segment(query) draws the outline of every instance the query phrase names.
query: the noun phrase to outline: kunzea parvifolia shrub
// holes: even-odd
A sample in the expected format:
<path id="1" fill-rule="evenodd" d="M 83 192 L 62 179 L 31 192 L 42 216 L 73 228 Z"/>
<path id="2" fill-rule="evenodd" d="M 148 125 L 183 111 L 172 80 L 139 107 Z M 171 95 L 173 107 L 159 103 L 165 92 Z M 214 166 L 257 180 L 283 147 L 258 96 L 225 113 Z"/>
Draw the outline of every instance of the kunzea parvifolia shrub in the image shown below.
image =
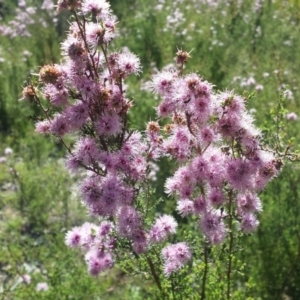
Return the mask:
<path id="1" fill-rule="evenodd" d="M 36 132 L 54 137 L 64 145 L 68 152 L 66 167 L 73 173 L 79 173 L 83 176 L 78 186 L 82 201 L 89 213 L 99 219 L 98 223 L 85 223 L 67 232 L 65 241 L 67 246 L 83 251 L 89 273 L 94 277 L 117 264 L 122 265 L 130 274 L 140 274 L 146 278 L 151 278 L 157 286 L 157 293 L 163 298 L 169 297 L 175 299 L 175 293 L 182 293 L 192 285 L 187 281 L 177 281 L 178 286 L 174 288 L 177 276 L 190 275 L 198 264 L 204 264 L 199 273 L 202 277 L 190 277 L 198 288 L 192 291 L 196 297 L 205 298 L 209 271 L 214 265 L 207 248 L 218 244 L 227 254 L 218 256 L 226 271 L 221 277 L 224 283 L 221 293 L 227 300 L 233 296 L 233 253 L 236 249 L 236 238 L 254 231 L 259 224 L 257 216 L 263 208 L 258 194 L 281 169 L 282 161 L 275 155 L 276 151 L 262 144 L 262 134 L 254 125 L 253 117 L 246 109 L 246 98 L 229 91 L 216 92 L 212 84 L 206 81 L 196 73 L 184 74 L 184 67 L 191 54 L 179 49 L 176 55 L 176 68 L 163 70 L 152 77 L 152 90 L 162 99 L 156 108 L 157 120 L 148 122 L 144 132 L 131 130 L 128 114 L 133 104 L 126 96 L 126 78 L 131 75 L 138 75 L 142 70 L 139 58 L 128 50 L 118 51 L 111 49 L 111 42 L 117 35 L 117 19 L 111 12 L 109 3 L 104 0 L 59 0 L 57 6 L 58 11 L 69 10 L 72 15 L 67 37 L 61 46 L 63 61 L 59 64 L 51 64 L 41 67 L 38 77 L 23 88 L 23 99 L 40 107 L 42 115 L 35 123 Z M 180 233 L 177 220 L 171 215 L 161 214 L 156 210 L 157 200 L 152 198 L 151 181 L 154 166 L 163 156 L 173 160 L 176 167 L 174 174 L 165 180 L 165 190 L 169 197 L 167 201 L 174 201 L 174 210 L 191 225 L 187 234 Z M 76 139 L 74 143 L 67 142 L 66 134 Z M 143 105 L 139 99 L 135 105 Z"/>

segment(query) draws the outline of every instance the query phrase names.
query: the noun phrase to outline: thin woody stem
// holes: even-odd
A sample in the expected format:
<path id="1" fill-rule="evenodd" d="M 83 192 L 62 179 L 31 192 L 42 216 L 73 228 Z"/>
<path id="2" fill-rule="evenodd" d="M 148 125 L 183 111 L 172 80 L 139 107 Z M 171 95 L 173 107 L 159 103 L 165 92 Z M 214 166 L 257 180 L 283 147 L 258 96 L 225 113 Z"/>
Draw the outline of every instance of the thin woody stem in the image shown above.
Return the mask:
<path id="1" fill-rule="evenodd" d="M 227 294 L 227 299 L 230 299 L 231 295 L 231 280 L 232 262 L 232 258 L 233 242 L 234 238 L 233 233 L 233 218 L 232 214 L 233 196 L 233 192 L 230 188 L 229 195 L 228 213 L 229 217 L 229 241 L 228 260 L 227 279 L 227 291 L 226 296 Z"/>
<path id="2" fill-rule="evenodd" d="M 163 290 L 161 284 L 160 279 L 157 273 L 156 272 L 154 265 L 151 259 L 152 258 L 147 257 L 147 261 L 150 268 L 151 273 L 157 286 L 162 294 L 163 296 Z M 164 299 L 164 296 L 163 297 Z"/>
<path id="3" fill-rule="evenodd" d="M 85 37 L 85 33 L 83 29 L 77 14 L 76 10 L 73 10 L 74 15 L 80 31 L 82 39 L 83 39 L 85 47 L 88 53 L 92 63 L 93 69 L 95 74 L 90 74 L 92 75 L 92 78 L 95 75 L 98 79 L 99 77 L 95 63 L 93 56 L 91 53 L 89 48 Z"/>

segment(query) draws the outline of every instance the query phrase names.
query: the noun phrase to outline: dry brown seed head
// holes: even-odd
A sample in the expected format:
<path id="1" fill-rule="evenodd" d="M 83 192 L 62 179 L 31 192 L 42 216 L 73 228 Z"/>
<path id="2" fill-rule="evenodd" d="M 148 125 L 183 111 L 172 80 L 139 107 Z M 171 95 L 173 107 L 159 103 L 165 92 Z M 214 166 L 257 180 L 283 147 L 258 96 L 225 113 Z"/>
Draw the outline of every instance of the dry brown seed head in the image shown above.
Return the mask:
<path id="1" fill-rule="evenodd" d="M 176 63 L 178 64 L 182 64 L 186 63 L 189 58 L 190 58 L 190 54 L 188 52 L 180 50 L 178 50 L 176 54 Z"/>
<path id="2" fill-rule="evenodd" d="M 186 121 L 185 117 L 179 114 L 175 114 L 177 115 L 174 115 L 173 120 L 174 123 L 180 125 L 186 125 Z"/>
<path id="3" fill-rule="evenodd" d="M 167 134 L 171 134 L 172 131 L 175 126 L 174 124 L 168 124 L 164 126 L 164 130 Z"/>
<path id="4" fill-rule="evenodd" d="M 188 80 L 188 88 L 191 90 L 195 90 L 198 82 L 197 80 L 193 78 L 193 79 Z"/>
<path id="5" fill-rule="evenodd" d="M 44 82 L 45 83 L 50 83 L 54 84 L 61 75 L 61 72 L 53 65 L 46 65 L 41 68 L 39 73 L 40 77 L 40 80 Z"/>
<path id="6" fill-rule="evenodd" d="M 159 132 L 160 130 L 160 125 L 157 123 L 159 122 L 151 121 L 149 123 L 148 121 L 147 127 L 147 131 L 152 132 Z"/>
<path id="7" fill-rule="evenodd" d="M 30 102 L 33 102 L 35 99 L 36 94 L 37 90 L 32 86 L 28 86 L 24 87 L 24 88 L 22 92 L 22 95 L 24 99 Z"/>

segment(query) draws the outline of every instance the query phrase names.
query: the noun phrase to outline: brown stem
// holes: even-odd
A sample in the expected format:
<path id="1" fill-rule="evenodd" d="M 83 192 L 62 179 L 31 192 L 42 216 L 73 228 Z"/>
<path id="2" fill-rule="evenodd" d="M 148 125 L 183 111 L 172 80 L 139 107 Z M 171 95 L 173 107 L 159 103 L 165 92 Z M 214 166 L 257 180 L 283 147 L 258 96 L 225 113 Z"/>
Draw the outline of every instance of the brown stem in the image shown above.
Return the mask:
<path id="1" fill-rule="evenodd" d="M 96 68 L 94 59 L 92 54 L 91 53 L 86 40 L 85 36 L 84 31 L 81 24 L 76 11 L 74 9 L 73 11 L 74 15 L 81 34 L 81 36 L 84 42 L 84 44 L 88 53 L 93 66 L 94 74 L 91 71 L 92 78 L 95 75 L 98 79 L 99 77 L 99 76 Z"/>
<path id="2" fill-rule="evenodd" d="M 187 126 L 190 132 L 194 137 L 195 135 L 193 131 L 192 132 L 191 123 L 191 118 L 190 120 L 191 115 L 187 112 L 185 112 L 187 122 Z"/>
<path id="3" fill-rule="evenodd" d="M 111 74 L 111 70 L 109 64 L 107 56 L 106 49 L 105 50 L 103 46 L 101 43 L 101 48 L 103 52 L 107 66 L 108 69 L 110 74 Z"/>
<path id="4" fill-rule="evenodd" d="M 163 294 L 163 291 L 160 281 L 158 274 L 157 274 L 153 263 L 151 259 L 152 258 L 147 257 L 147 261 L 150 268 L 151 273 L 154 279 L 157 286 L 162 294 Z"/>

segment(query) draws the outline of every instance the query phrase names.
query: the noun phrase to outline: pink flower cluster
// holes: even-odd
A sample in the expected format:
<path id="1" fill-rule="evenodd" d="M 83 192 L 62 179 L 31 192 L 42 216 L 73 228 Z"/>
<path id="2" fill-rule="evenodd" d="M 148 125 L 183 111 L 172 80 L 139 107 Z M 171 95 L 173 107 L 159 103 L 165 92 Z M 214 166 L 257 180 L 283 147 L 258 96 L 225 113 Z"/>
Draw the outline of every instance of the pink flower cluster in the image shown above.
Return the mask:
<path id="1" fill-rule="evenodd" d="M 138 256 L 159 243 L 165 243 L 169 235 L 176 233 L 178 224 L 171 215 L 158 216 L 150 228 L 146 228 L 148 208 L 141 196 L 145 192 L 145 184 L 153 173 L 151 160 L 156 160 L 163 156 L 173 157 L 179 166 L 174 175 L 165 182 L 166 193 L 177 196 L 177 210 L 184 217 L 194 214 L 199 220 L 199 225 L 207 239 L 214 243 L 221 243 L 227 234 L 226 219 L 235 216 L 244 232 L 252 232 L 258 225 L 256 215 L 263 207 L 257 194 L 278 172 L 280 165 L 270 152 L 260 149 L 260 132 L 254 127 L 252 117 L 246 110 L 245 99 L 229 91 L 214 93 L 212 85 L 195 74 L 182 75 L 183 65 L 189 57 L 188 53 L 179 50 L 177 60 L 179 70 L 163 71 L 153 77 L 153 90 L 163 98 L 156 110 L 159 118 L 169 117 L 171 121 L 165 127 L 165 134 L 157 122 L 149 121 L 144 137 L 141 133 L 130 130 L 128 124 L 128 112 L 133 104 L 125 97 L 124 80 L 131 74 L 139 74 L 141 67 L 138 57 L 129 52 L 109 52 L 108 47 L 116 34 L 116 19 L 111 13 L 109 4 L 104 0 L 58 0 L 58 10 L 70 9 L 74 17 L 67 38 L 62 44 L 63 62 L 58 65 L 46 65 L 41 68 L 39 75 L 41 86 L 40 90 L 32 86 L 24 87 L 23 98 L 31 102 L 36 102 L 44 112 L 45 118 L 36 123 L 36 132 L 54 135 L 65 144 L 69 152 L 66 164 L 71 173 L 85 170 L 83 181 L 79 184 L 82 201 L 91 215 L 99 217 L 102 221 L 100 225 L 86 223 L 69 231 L 66 236 L 66 245 L 83 249 L 90 274 L 94 276 L 114 265 L 114 253 L 125 239 L 126 246 L 119 251 L 131 249 Z M 164 274 L 168 276 L 188 262 L 193 252 L 185 242 L 163 247 Z M 72 147 L 68 147 L 63 139 L 65 134 L 71 134 L 78 138 Z M 46 104 L 37 96 L 41 92 Z"/>
<path id="2" fill-rule="evenodd" d="M 86 252 L 85 259 L 87 263 L 89 272 L 93 276 L 97 276 L 101 272 L 107 269 L 112 267 L 114 262 L 113 257 L 112 251 L 115 247 L 115 240 L 112 236 L 113 226 L 112 222 L 104 221 L 98 226 L 91 223 L 85 223 L 80 227 L 75 227 L 66 234 L 66 245 L 73 248 L 79 247 Z"/>
<path id="3" fill-rule="evenodd" d="M 169 234 L 176 232 L 177 224 L 173 217 L 164 215 L 158 218 L 155 224 L 146 232 L 142 212 L 138 209 L 136 201 L 148 175 L 152 173 L 150 158 L 154 158 L 155 154 L 147 141 L 151 136 L 144 139 L 140 133 L 128 129 L 127 115 L 132 103 L 127 99 L 123 85 L 124 79 L 131 74 L 138 74 L 141 70 L 139 59 L 131 52 L 108 52 L 108 46 L 116 34 L 116 18 L 112 15 L 107 2 L 100 0 L 96 1 L 92 0 L 78 1 L 60 0 L 58 4 L 58 10 L 67 9 L 73 10 L 75 21 L 71 23 L 67 39 L 62 43 L 63 63 L 56 65 L 45 65 L 40 70 L 41 94 L 46 101 L 47 109 L 38 96 L 38 90 L 30 85 L 23 90 L 23 98 L 38 103 L 45 113 L 45 118 L 36 123 L 36 131 L 43 134 L 51 134 L 62 140 L 66 134 L 74 134 L 79 137 L 70 149 L 66 164 L 71 173 L 86 170 L 83 180 L 79 185 L 82 201 L 91 215 L 97 216 L 104 220 L 99 226 L 87 223 L 80 227 L 75 227 L 66 234 L 66 244 L 71 247 L 78 247 L 87 252 L 85 256 L 90 274 L 95 276 L 112 266 L 114 262 L 115 239 L 113 235 L 130 242 L 131 249 L 137 254 L 145 252 L 150 245 L 164 241 Z M 113 220 L 114 225 L 106 220 Z"/>
<path id="4" fill-rule="evenodd" d="M 165 135 L 159 130 L 154 131 L 155 137 L 150 139 L 156 154 L 169 156 L 175 159 L 180 166 L 172 177 L 168 178 L 165 184 L 166 193 L 177 196 L 177 209 L 183 217 L 193 214 L 199 218 L 199 224 L 205 236 L 213 243 L 220 243 L 225 239 L 226 233 L 225 223 L 227 216 L 226 209 L 234 205 L 241 231 L 248 232 L 254 231 L 258 224 L 256 214 L 263 208 L 257 194 L 278 172 L 280 165 L 271 153 L 261 149 L 260 142 L 261 134 L 254 126 L 252 117 L 246 110 L 246 100 L 232 92 L 214 92 L 211 84 L 201 78 L 197 74 L 181 75 L 175 70 L 159 72 L 153 79 L 153 90 L 163 98 L 157 109 L 157 115 L 162 118 L 167 117 L 172 120 L 165 127 Z"/>
<path id="5" fill-rule="evenodd" d="M 164 273 L 167 277 L 168 276 L 175 271 L 179 269 L 191 259 L 192 255 L 192 254 L 188 245 L 184 242 L 180 242 L 180 243 L 169 245 L 162 249 L 162 256 L 164 260 Z"/>

